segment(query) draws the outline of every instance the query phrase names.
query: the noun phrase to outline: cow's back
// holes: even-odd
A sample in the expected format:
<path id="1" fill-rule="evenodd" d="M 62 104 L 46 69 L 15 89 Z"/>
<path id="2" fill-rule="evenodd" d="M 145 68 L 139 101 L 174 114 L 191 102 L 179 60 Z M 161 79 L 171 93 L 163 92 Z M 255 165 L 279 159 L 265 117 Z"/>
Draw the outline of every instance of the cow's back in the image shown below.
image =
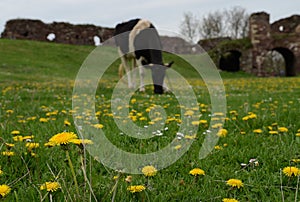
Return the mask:
<path id="1" fill-rule="evenodd" d="M 115 41 L 117 46 L 120 47 L 121 51 L 125 54 L 129 52 L 129 36 L 130 32 L 136 25 L 140 20 L 141 19 L 134 19 L 129 21 L 121 23 L 116 26 L 114 35 Z"/>

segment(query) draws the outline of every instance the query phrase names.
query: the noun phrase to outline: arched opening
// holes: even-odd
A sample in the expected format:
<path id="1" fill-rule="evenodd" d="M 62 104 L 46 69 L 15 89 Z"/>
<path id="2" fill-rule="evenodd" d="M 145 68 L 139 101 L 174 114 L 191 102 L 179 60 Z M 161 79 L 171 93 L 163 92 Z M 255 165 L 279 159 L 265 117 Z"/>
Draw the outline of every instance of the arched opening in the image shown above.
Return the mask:
<path id="1" fill-rule="evenodd" d="M 296 76 L 295 65 L 294 66 L 295 61 L 295 57 L 293 53 L 293 52 L 286 48 L 279 47 L 279 48 L 272 49 L 278 52 L 282 55 L 284 59 L 285 69 L 285 76 Z"/>
<path id="2" fill-rule="evenodd" d="M 101 41 L 100 37 L 96 36 L 93 37 L 94 43 L 94 45 L 97 46 L 101 45 Z"/>
<path id="3" fill-rule="evenodd" d="M 240 52 L 236 50 L 231 50 L 222 54 L 219 62 L 219 66 L 221 70 L 235 72 L 240 70 L 240 62 L 241 52 Z"/>
<path id="4" fill-rule="evenodd" d="M 51 34 L 48 34 L 46 38 L 48 39 L 46 40 L 53 41 L 56 37 L 57 36 L 53 33 L 49 33 Z"/>
<path id="5" fill-rule="evenodd" d="M 288 49 L 279 47 L 267 52 L 265 56 L 264 61 L 262 65 L 265 70 L 265 71 L 274 76 L 295 76 L 296 74 L 294 66 L 294 54 Z"/>

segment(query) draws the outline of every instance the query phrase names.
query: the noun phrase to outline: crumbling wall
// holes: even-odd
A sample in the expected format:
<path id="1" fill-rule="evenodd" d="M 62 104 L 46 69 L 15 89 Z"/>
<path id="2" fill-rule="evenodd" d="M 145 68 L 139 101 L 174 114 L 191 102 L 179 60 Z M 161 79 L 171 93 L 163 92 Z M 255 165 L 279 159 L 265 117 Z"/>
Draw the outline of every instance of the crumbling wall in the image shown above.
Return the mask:
<path id="1" fill-rule="evenodd" d="M 51 34 L 56 37 L 51 41 L 59 43 L 71 44 L 82 45 L 95 45 L 94 37 L 98 37 L 102 42 L 113 36 L 114 29 L 110 28 L 105 28 L 93 25 L 74 25 L 69 23 L 61 22 L 55 22 L 47 24 L 39 20 L 19 19 L 8 20 L 6 24 L 5 29 L 1 35 L 2 38 L 17 39 L 22 39 L 44 41 L 50 41 L 47 37 Z"/>
<path id="2" fill-rule="evenodd" d="M 257 13 L 253 13 L 250 17 L 250 28 L 249 33 L 252 45 L 253 45 L 252 54 L 253 60 L 252 58 L 253 73 L 259 76 L 273 76 L 273 70 L 266 70 L 263 65 L 263 63 L 266 58 L 268 51 L 272 51 L 274 50 L 280 53 L 283 57 L 285 61 L 286 71 L 286 76 L 294 76 L 300 73 L 300 15 L 294 15 L 290 17 L 282 19 L 270 24 L 269 19 L 269 14 L 264 12 Z"/>
<path id="3" fill-rule="evenodd" d="M 281 19 L 271 24 L 271 32 L 274 33 L 293 33 L 300 30 L 296 30 L 297 28 L 299 29 L 300 27 L 300 15 L 293 15 L 287 18 Z"/>

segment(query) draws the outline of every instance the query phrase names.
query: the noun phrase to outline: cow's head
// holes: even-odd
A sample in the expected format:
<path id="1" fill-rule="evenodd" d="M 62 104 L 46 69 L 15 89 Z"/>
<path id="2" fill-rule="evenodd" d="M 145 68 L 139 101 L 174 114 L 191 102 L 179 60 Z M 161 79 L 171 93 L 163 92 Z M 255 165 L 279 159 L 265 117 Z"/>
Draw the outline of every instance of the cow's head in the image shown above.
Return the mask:
<path id="1" fill-rule="evenodd" d="M 171 67 L 174 62 L 172 60 L 172 62 L 162 65 L 155 65 L 151 64 L 149 65 L 152 73 L 152 77 L 154 88 L 154 93 L 157 94 L 163 94 L 163 86 L 165 75 L 166 70 Z"/>

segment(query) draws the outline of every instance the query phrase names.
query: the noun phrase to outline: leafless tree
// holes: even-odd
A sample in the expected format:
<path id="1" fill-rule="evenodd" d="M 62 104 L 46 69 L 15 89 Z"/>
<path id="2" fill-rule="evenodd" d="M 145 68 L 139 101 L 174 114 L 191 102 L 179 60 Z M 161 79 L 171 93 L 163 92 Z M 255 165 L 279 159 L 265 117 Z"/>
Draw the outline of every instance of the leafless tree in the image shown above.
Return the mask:
<path id="1" fill-rule="evenodd" d="M 239 38 L 243 38 L 247 36 L 248 34 L 248 23 L 249 15 L 245 9 L 241 7 L 237 6 L 225 11 L 224 12 L 224 16 L 226 20 L 227 24 L 227 33 L 230 37 L 235 39 Z"/>
<path id="2" fill-rule="evenodd" d="M 181 34 L 187 38 L 190 42 L 194 42 L 200 38 L 205 39 L 209 38 L 224 37 L 230 37 L 234 39 L 247 37 L 248 31 L 248 23 L 249 15 L 245 9 L 237 6 L 230 9 L 221 11 L 217 11 L 211 12 L 206 15 L 199 20 L 195 15 L 190 12 L 184 13 L 183 21 L 181 22 L 180 29 Z"/>
<path id="3" fill-rule="evenodd" d="M 194 40 L 198 40 L 198 33 L 199 21 L 196 16 L 193 13 L 189 12 L 185 12 L 183 16 L 183 20 L 180 25 L 180 31 L 183 36 L 190 42 L 192 43 L 197 42 Z"/>
<path id="4" fill-rule="evenodd" d="M 211 38 L 220 37 L 224 35 L 226 33 L 224 33 L 226 25 L 223 17 L 223 13 L 219 11 L 209 13 L 206 17 L 205 15 L 200 22 L 199 31 L 201 37 L 204 38 Z"/>

